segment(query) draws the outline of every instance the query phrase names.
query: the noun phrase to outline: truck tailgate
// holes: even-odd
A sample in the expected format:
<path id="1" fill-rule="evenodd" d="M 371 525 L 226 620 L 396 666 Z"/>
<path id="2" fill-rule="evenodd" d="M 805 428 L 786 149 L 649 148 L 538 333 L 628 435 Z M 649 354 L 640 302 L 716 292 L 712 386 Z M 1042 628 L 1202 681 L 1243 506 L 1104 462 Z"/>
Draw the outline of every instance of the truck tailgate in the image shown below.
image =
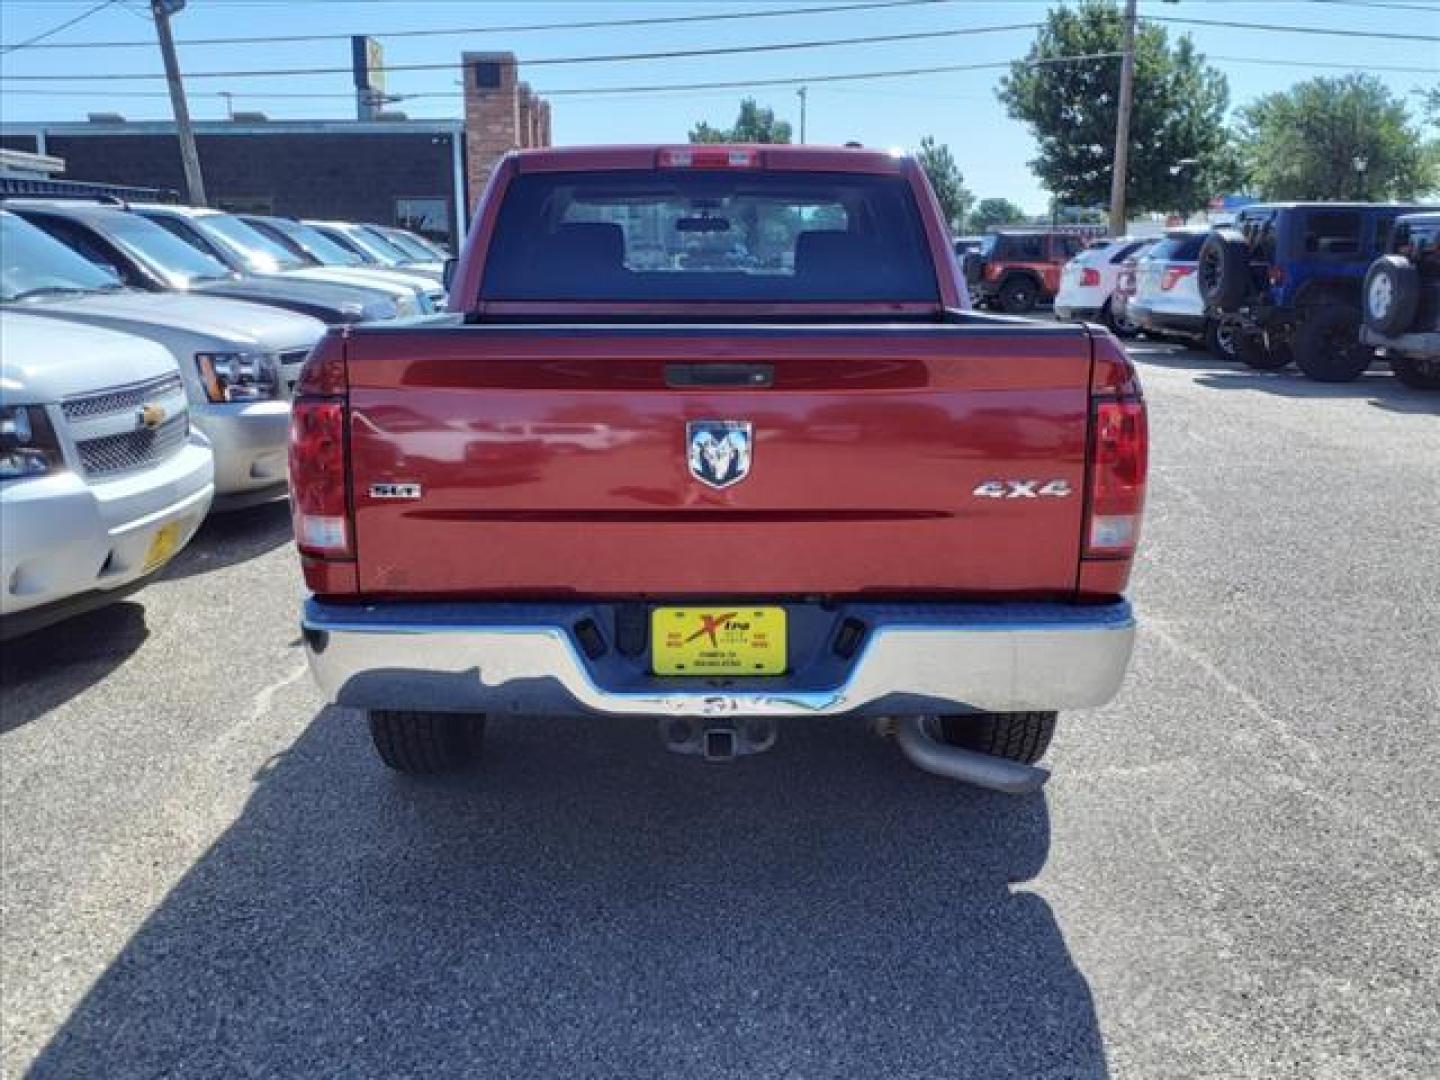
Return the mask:
<path id="1" fill-rule="evenodd" d="M 1084 328 L 1015 325 L 681 326 L 609 325 L 439 326 L 355 331 L 348 343 L 350 478 L 360 590 L 374 596 L 709 596 L 891 595 L 1052 596 L 1074 592 L 1081 539 L 1092 342 Z M 692 473 L 689 425 L 726 421 L 751 425 L 750 467 L 744 478 L 717 489 Z"/>

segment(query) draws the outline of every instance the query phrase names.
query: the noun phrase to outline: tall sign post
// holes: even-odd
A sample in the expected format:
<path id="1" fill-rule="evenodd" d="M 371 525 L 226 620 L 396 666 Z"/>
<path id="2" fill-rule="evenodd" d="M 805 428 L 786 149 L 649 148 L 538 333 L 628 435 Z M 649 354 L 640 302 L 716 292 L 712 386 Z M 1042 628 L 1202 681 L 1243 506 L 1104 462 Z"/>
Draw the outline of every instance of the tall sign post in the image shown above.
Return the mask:
<path id="1" fill-rule="evenodd" d="M 356 118 L 362 121 L 375 120 L 388 100 L 385 91 L 385 79 L 383 46 L 377 38 L 356 34 L 352 39 L 352 66 L 356 96 Z"/>
<path id="2" fill-rule="evenodd" d="M 202 207 L 207 204 L 198 154 L 169 19 L 185 7 L 185 0 L 151 0 L 151 8 L 158 36 L 174 114 L 189 204 Z"/>

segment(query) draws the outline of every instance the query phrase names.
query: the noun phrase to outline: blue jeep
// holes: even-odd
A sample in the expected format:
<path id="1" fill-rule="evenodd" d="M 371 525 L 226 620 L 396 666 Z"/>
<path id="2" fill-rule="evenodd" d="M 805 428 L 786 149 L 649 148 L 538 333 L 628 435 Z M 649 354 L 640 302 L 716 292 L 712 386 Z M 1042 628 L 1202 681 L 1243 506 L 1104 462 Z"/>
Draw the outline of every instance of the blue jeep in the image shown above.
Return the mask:
<path id="1" fill-rule="evenodd" d="M 1396 218 L 1426 208 L 1413 205 L 1345 203 L 1273 203 L 1248 206 L 1240 212 L 1234 226 L 1213 229 L 1198 254 L 1197 285 L 1212 317 L 1232 320 L 1237 357 L 1253 368 L 1276 371 L 1293 361 L 1308 377 L 1325 382 L 1346 382 L 1361 376 L 1375 357 L 1373 349 L 1360 340 L 1363 282 L 1373 259 L 1387 251 Z"/>

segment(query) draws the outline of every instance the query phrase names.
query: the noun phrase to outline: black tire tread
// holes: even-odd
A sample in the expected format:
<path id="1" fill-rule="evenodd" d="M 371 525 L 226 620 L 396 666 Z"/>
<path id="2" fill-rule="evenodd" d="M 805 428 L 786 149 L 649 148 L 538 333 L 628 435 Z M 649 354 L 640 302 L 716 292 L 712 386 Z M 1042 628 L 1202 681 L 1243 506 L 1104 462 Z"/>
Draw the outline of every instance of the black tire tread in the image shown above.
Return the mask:
<path id="1" fill-rule="evenodd" d="M 1295 361 L 1298 368 L 1308 377 L 1316 381 L 1330 383 L 1350 382 L 1360 377 L 1370 365 L 1373 354 L 1358 346 L 1358 333 L 1362 315 L 1359 310 L 1343 304 L 1327 304 L 1307 308 L 1295 331 Z M 1357 344 L 1357 356 L 1348 362 L 1326 347 L 1327 333 L 1333 330 L 1348 328 L 1354 336 Z"/>
<path id="2" fill-rule="evenodd" d="M 1390 356 L 1389 361 L 1393 373 L 1402 384 L 1414 389 L 1431 391 L 1440 390 L 1440 359 L 1422 360 L 1414 357 Z"/>
<path id="3" fill-rule="evenodd" d="M 1029 764 L 1039 761 L 1046 752 L 1054 734 L 1058 716 L 1056 712 L 1017 712 L 940 716 L 939 738 L 947 744 Z"/>
<path id="4" fill-rule="evenodd" d="M 398 710 L 376 710 L 368 713 L 370 731 L 377 754 L 388 768 L 411 775 L 434 775 L 457 770 L 471 763 L 478 754 L 484 727 L 484 717 L 479 715 L 438 713 Z"/>

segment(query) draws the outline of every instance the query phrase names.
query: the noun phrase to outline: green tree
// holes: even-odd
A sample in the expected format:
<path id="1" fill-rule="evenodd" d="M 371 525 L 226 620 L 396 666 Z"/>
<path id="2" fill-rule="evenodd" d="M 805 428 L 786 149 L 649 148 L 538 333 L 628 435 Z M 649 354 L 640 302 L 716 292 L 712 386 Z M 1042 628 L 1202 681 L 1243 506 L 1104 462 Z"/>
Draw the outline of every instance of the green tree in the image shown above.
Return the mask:
<path id="1" fill-rule="evenodd" d="M 931 135 L 921 139 L 919 151 L 916 156 L 934 190 L 947 222 L 954 230 L 963 231 L 967 212 L 974 199 L 973 193 L 964 186 L 963 176 L 947 145 L 937 144 Z"/>
<path id="2" fill-rule="evenodd" d="M 1341 200 L 1356 199 L 1364 201 L 1414 197 L 1431 183 L 1421 132 L 1412 125 L 1403 102 L 1377 78 L 1366 73 L 1336 77 L 1320 77 L 1297 84 L 1288 91 L 1267 95 L 1237 111 L 1241 126 L 1241 151 L 1256 192 L 1267 199 Z"/>
<path id="3" fill-rule="evenodd" d="M 1029 163 L 1044 185 L 1067 205 L 1109 204 L 1118 106 L 1119 57 L 1064 63 L 1035 63 L 1055 57 L 1120 51 L 1123 43 L 1123 16 L 1113 0 L 1084 0 L 1077 6 L 1051 10 L 1023 62 L 1014 63 L 996 91 L 1011 117 L 1027 124 L 1039 146 L 1039 156 Z M 1172 44 L 1164 27 L 1142 22 L 1136 32 L 1134 86 L 1126 201 L 1132 210 L 1191 211 L 1205 204 L 1209 194 L 1199 182 L 1228 141 L 1224 121 L 1230 95 L 1224 75 L 1206 63 L 1187 35 Z M 1172 171 L 1183 160 L 1197 164 Z"/>
<path id="4" fill-rule="evenodd" d="M 737 120 L 731 128 L 716 128 L 703 121 L 690 130 L 688 138 L 691 143 L 778 143 L 787 144 L 792 141 L 792 127 L 788 121 L 777 120 L 773 109 L 760 107 L 754 98 L 744 98 L 741 103 Z"/>
<path id="5" fill-rule="evenodd" d="M 1005 198 L 987 198 L 979 201 L 969 220 L 969 228 L 976 233 L 1025 221 L 1027 216 L 1019 206 Z"/>

